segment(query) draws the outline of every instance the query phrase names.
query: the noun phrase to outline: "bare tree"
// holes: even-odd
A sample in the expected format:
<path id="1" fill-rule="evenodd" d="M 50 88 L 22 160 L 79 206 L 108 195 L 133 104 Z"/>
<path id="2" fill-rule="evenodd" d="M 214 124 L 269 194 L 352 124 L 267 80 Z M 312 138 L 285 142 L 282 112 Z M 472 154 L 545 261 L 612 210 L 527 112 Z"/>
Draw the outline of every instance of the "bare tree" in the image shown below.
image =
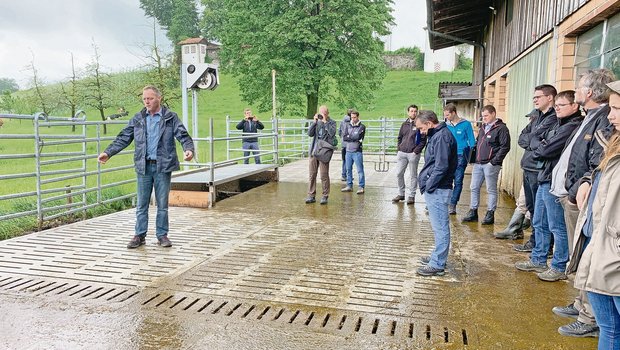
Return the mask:
<path id="1" fill-rule="evenodd" d="M 47 115 L 50 115 L 52 109 L 49 100 L 49 96 L 47 92 L 44 88 L 44 81 L 39 75 L 34 62 L 34 53 L 32 53 L 32 60 L 28 66 L 25 68 L 31 71 L 32 77 L 31 82 L 33 86 L 34 91 L 34 105 L 41 111 Z"/>
<path id="2" fill-rule="evenodd" d="M 70 53 L 71 57 L 71 75 L 68 82 L 61 82 L 60 85 L 61 89 L 61 93 L 60 104 L 66 107 L 70 110 L 70 117 L 74 117 L 77 111 L 77 106 L 79 101 L 78 86 L 78 78 L 75 67 L 73 53 Z M 71 128 L 74 133 L 76 128 L 74 124 Z"/>
<path id="3" fill-rule="evenodd" d="M 110 94 L 113 89 L 113 83 L 109 74 L 104 72 L 103 71 L 100 61 L 100 56 L 98 52 L 98 48 L 93 39 L 92 45 L 94 52 L 93 61 L 86 67 L 87 75 L 84 81 L 84 90 L 85 104 L 99 111 L 102 122 L 106 120 L 105 110 L 113 105 L 111 100 Z M 107 127 L 104 123 L 104 134 L 107 134 Z"/>

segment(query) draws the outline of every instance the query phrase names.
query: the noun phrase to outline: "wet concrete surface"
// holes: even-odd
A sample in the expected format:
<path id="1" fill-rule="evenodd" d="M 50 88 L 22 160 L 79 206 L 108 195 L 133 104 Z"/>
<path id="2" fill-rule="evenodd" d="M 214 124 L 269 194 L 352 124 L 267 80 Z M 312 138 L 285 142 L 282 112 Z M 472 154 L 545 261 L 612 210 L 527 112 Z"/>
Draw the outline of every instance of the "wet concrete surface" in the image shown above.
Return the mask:
<path id="1" fill-rule="evenodd" d="M 419 257 L 429 254 L 434 242 L 421 195 L 414 206 L 389 201 L 396 193 L 393 172 L 378 173 L 368 170 L 366 194 L 340 193 L 339 163 L 332 163 L 333 183 L 328 205 L 305 204 L 307 163 L 303 161 L 281 168 L 280 183 L 272 183 L 225 200 L 212 209 L 171 208 L 171 238 L 175 246 L 168 251 L 156 246 L 151 235 L 146 246 L 129 252 L 123 248 L 132 230 L 132 210 L 0 243 L 0 349 L 469 349 L 596 349 L 596 340 L 562 337 L 556 328 L 573 320 L 554 316 L 551 307 L 568 304 L 576 294 L 570 282 L 542 283 L 534 273 L 518 272 L 513 264 L 528 257 L 512 250 L 513 241 L 497 241 L 491 234 L 508 223 L 514 206 L 504 195 L 496 215 L 496 225 L 461 224 L 459 219 L 467 210 L 469 191 L 464 191 L 457 217 L 451 217 L 452 241 L 446 276 L 426 278 L 415 275 Z"/>

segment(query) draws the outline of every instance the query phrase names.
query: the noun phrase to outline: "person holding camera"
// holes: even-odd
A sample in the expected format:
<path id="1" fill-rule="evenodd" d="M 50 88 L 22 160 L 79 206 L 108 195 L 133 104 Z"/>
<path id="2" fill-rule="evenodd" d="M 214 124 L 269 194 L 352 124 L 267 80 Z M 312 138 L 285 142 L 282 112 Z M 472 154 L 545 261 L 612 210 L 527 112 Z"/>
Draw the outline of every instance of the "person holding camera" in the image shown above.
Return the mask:
<path id="1" fill-rule="evenodd" d="M 309 170 L 309 181 L 308 196 L 305 201 L 306 204 L 314 203 L 316 194 L 316 181 L 317 173 L 320 172 L 322 187 L 322 196 L 320 204 L 327 204 L 330 190 L 329 165 L 336 143 L 336 122 L 329 117 L 329 109 L 324 105 L 319 107 L 319 113 L 314 115 L 313 122 L 309 125 L 308 135 L 313 138 L 310 147 Z"/>
<path id="2" fill-rule="evenodd" d="M 244 119 L 237 124 L 236 129 L 243 130 L 243 136 L 255 134 L 260 130 L 264 129 L 264 126 L 255 115 L 253 115 L 250 108 L 246 108 L 244 111 Z M 255 160 L 255 164 L 260 164 L 259 147 L 258 137 L 245 137 L 242 142 L 242 148 L 244 151 L 244 164 L 249 164 L 250 149 L 251 150 Z"/>

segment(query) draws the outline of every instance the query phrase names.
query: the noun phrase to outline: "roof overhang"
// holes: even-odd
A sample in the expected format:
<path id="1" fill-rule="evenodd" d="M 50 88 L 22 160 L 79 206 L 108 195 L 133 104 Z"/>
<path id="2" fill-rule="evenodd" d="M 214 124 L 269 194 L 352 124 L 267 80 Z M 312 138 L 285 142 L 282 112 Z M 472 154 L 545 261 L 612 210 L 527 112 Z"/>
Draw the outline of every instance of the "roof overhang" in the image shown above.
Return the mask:
<path id="1" fill-rule="evenodd" d="M 469 41 L 475 42 L 479 42 L 492 12 L 493 0 L 427 0 L 427 26 L 430 30 Z M 429 41 L 431 49 L 436 50 L 461 44 L 461 42 L 434 35 L 429 32 Z"/>

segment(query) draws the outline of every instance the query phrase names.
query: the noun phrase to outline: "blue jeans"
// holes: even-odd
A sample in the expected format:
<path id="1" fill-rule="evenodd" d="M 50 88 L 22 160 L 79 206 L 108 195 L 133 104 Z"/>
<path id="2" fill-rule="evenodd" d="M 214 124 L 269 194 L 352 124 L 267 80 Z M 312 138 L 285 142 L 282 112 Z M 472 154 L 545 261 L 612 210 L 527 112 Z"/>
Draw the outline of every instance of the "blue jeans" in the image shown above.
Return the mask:
<path id="1" fill-rule="evenodd" d="M 433 193 L 425 192 L 424 195 L 428 209 L 431 226 L 433 230 L 435 242 L 435 247 L 430 257 L 429 266 L 434 268 L 441 269 L 445 268 L 450 246 L 450 230 L 448 208 L 451 195 L 451 190 L 447 189 L 436 189 Z"/>
<path id="2" fill-rule="evenodd" d="M 148 229 L 148 214 L 150 198 L 153 188 L 155 189 L 155 197 L 157 205 L 156 226 L 156 236 L 159 238 L 168 234 L 169 227 L 168 212 L 168 201 L 170 189 L 171 177 L 171 173 L 157 173 L 157 164 L 147 162 L 144 175 L 137 174 L 137 199 L 136 216 L 135 235 L 145 236 Z"/>
<path id="3" fill-rule="evenodd" d="M 466 167 L 467 167 L 469 159 L 467 159 L 469 155 L 460 154 L 462 155 L 458 155 L 457 167 L 456 169 L 454 181 L 454 188 L 451 197 L 450 204 L 455 206 L 460 199 L 461 194 L 463 187 L 463 181 Z"/>
<path id="4" fill-rule="evenodd" d="M 365 185 L 365 178 L 363 164 L 363 156 L 362 152 L 348 152 L 347 150 L 345 160 L 346 165 L 347 181 L 347 185 L 352 188 L 353 184 L 353 165 L 355 163 L 359 179 L 359 187 L 364 189 Z"/>
<path id="5" fill-rule="evenodd" d="M 620 296 L 610 296 L 588 291 L 587 295 L 593 309 L 597 324 L 599 326 L 600 332 L 598 344 L 598 350 L 620 350 Z"/>
<path id="6" fill-rule="evenodd" d="M 553 238 L 555 246 L 552 260 L 551 261 L 551 267 L 559 271 L 565 271 L 569 257 L 568 250 L 568 238 L 566 226 L 564 218 L 564 211 L 559 198 L 550 193 L 551 182 L 539 183 L 535 201 L 535 209 L 533 219 L 533 224 L 536 242 L 531 255 L 532 262 L 536 264 L 546 264 L 547 260 L 547 253 L 550 248 L 552 239 Z"/>
<path id="7" fill-rule="evenodd" d="M 242 148 L 244 151 L 244 157 L 249 157 L 250 155 L 250 151 L 248 150 L 253 150 L 251 154 L 255 155 L 254 160 L 255 158 L 255 164 L 261 164 L 259 155 L 258 157 L 259 144 L 256 140 L 256 142 L 251 142 L 243 141 L 242 144 Z M 245 158 L 244 160 L 244 164 L 249 164 L 249 158 Z"/>
<path id="8" fill-rule="evenodd" d="M 486 188 L 488 196 L 487 210 L 494 211 L 496 210 L 498 198 L 498 190 L 497 186 L 499 173 L 501 169 L 501 165 L 494 166 L 490 163 L 484 164 L 474 164 L 470 188 L 471 190 L 471 200 L 470 209 L 478 209 L 480 198 L 480 192 L 483 182 L 486 182 Z"/>

